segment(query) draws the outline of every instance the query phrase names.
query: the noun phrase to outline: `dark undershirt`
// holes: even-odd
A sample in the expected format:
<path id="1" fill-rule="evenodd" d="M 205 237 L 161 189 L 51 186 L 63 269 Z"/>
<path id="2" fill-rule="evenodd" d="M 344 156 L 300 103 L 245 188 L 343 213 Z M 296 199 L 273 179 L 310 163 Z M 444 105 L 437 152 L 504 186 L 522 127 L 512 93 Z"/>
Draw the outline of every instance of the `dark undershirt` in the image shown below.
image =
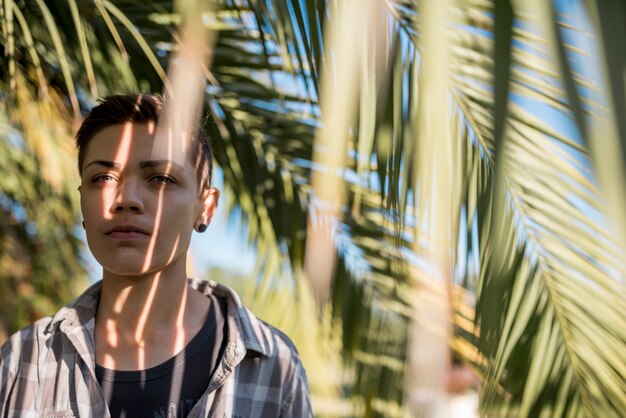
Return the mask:
<path id="1" fill-rule="evenodd" d="M 224 300 L 209 295 L 211 304 L 205 324 L 180 353 L 160 365 L 141 371 L 117 371 L 96 365 L 96 377 L 104 393 L 112 418 L 122 417 L 129 418 L 157 418 L 186 417 L 203 394 L 222 354 L 227 339 L 225 323 L 226 305 Z"/>

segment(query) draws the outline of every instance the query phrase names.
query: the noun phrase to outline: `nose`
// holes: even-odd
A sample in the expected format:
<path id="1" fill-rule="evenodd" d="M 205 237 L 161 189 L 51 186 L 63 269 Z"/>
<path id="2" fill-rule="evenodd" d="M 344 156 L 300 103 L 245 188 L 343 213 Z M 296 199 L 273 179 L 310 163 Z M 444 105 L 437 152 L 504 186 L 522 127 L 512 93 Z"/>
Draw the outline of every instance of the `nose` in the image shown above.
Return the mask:
<path id="1" fill-rule="evenodd" d="M 117 190 L 117 194 L 111 208 L 112 212 L 117 213 L 128 211 L 136 213 L 144 213 L 144 206 L 139 188 L 139 186 L 133 180 L 128 180 L 119 185 Z"/>

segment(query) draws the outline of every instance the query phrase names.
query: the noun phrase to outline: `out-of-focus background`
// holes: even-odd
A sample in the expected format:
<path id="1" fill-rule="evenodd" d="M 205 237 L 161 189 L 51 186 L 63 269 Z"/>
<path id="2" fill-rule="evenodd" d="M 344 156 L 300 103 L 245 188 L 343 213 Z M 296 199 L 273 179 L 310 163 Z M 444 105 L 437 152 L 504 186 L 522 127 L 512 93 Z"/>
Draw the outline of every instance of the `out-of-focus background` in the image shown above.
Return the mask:
<path id="1" fill-rule="evenodd" d="M 217 166 L 215 183 L 223 192 L 219 212 L 206 234 L 194 236 L 189 261 L 190 274 L 232 285 L 256 314 L 285 331 L 298 346 L 308 374 L 317 417 L 559 417 L 626 417 L 626 286 L 625 282 L 626 214 L 626 6 L 618 1 L 360 0 L 209 0 L 197 2 L 198 17 L 211 34 L 204 99 L 205 127 L 213 141 Z M 0 342 L 30 322 L 55 311 L 100 277 L 99 268 L 88 253 L 80 225 L 73 134 L 98 97 L 131 91 L 163 92 L 167 69 L 177 67 L 172 55 L 179 47 L 181 17 L 172 1 L 70 0 L 3 0 L 0 4 L 0 168 Z"/>

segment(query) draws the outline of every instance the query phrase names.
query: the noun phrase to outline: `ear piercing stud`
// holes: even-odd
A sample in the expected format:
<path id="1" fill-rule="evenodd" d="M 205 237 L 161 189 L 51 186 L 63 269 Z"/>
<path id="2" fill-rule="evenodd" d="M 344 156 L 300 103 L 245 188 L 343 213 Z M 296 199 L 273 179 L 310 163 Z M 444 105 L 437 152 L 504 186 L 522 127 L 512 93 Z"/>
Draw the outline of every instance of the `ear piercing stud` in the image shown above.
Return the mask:
<path id="1" fill-rule="evenodd" d="M 205 232 L 207 228 L 207 225 L 203 223 L 201 223 L 198 227 L 198 232 L 201 233 Z"/>

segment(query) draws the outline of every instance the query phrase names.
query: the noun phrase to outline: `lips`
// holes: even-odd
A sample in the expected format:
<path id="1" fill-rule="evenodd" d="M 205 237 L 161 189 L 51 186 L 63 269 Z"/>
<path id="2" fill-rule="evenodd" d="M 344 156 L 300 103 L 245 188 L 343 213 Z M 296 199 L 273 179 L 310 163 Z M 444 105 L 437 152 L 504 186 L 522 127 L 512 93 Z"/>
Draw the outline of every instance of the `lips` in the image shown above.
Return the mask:
<path id="1" fill-rule="evenodd" d="M 106 231 L 106 235 L 113 238 L 124 239 L 133 239 L 142 238 L 150 235 L 150 233 L 144 229 L 133 225 L 118 225 Z"/>

